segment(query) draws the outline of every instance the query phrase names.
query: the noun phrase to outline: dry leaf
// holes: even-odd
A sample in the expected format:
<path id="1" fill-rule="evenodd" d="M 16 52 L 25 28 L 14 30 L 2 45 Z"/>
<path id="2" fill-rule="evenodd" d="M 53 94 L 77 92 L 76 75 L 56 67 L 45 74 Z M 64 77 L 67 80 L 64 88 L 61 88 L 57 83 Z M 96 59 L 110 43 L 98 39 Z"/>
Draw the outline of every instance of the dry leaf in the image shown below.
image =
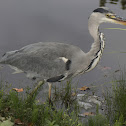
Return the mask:
<path id="1" fill-rule="evenodd" d="M 82 114 L 85 116 L 92 116 L 96 114 L 92 112 L 91 112 L 86 112 Z"/>
<path id="2" fill-rule="evenodd" d="M 19 89 L 17 88 L 13 88 L 13 90 L 15 90 L 17 92 L 23 92 L 23 88 Z"/>
<path id="3" fill-rule="evenodd" d="M 15 119 L 14 123 L 18 125 L 23 125 L 23 124 L 20 119 Z"/>
<path id="4" fill-rule="evenodd" d="M 86 86 L 82 86 L 84 87 L 78 88 L 82 91 L 85 91 L 90 89 L 90 88 Z"/>

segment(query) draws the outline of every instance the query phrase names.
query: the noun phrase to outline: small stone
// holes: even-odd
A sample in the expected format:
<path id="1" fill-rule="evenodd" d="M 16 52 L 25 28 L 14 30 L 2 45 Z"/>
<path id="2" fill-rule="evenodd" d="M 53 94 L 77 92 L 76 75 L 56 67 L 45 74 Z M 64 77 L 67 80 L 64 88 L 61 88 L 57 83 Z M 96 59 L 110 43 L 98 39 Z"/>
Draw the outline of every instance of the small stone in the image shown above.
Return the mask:
<path id="1" fill-rule="evenodd" d="M 78 105 L 81 107 L 82 107 L 87 110 L 88 109 L 92 108 L 93 107 L 90 103 L 82 102 L 78 101 Z"/>
<path id="2" fill-rule="evenodd" d="M 77 94 L 77 100 L 85 100 L 85 94 Z"/>
<path id="3" fill-rule="evenodd" d="M 100 106 L 102 105 L 101 101 L 98 100 L 98 96 L 89 96 L 88 98 L 88 102 L 91 102 Z"/>

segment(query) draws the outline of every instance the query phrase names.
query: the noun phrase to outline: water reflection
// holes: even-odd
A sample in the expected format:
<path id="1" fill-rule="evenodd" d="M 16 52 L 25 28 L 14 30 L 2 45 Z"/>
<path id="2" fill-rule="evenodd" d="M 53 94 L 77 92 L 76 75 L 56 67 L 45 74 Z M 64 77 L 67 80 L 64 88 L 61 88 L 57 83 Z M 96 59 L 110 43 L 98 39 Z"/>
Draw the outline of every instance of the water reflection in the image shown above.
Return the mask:
<path id="1" fill-rule="evenodd" d="M 115 4 L 119 4 L 120 2 L 121 6 L 121 7 L 123 10 L 126 9 L 126 0 L 100 0 L 100 6 L 105 6 L 107 4 L 105 3 Z"/>
<path id="2" fill-rule="evenodd" d="M 100 0 L 100 6 L 105 6 L 105 5 L 107 1 L 105 0 Z"/>

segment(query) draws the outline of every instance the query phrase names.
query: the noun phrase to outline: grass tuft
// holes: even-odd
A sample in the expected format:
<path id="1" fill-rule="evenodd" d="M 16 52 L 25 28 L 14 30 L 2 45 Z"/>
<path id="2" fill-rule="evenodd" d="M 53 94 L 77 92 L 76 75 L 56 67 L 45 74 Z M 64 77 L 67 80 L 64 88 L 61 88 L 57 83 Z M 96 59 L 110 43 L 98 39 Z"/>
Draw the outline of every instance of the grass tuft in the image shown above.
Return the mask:
<path id="1" fill-rule="evenodd" d="M 15 122 L 15 120 L 21 120 L 22 125 L 26 125 L 43 126 L 75 126 L 81 126 L 81 124 L 79 121 L 79 119 L 74 111 L 69 112 L 68 109 L 63 109 L 57 110 L 56 108 L 52 110 L 52 106 L 50 106 L 48 102 L 42 103 L 38 103 L 36 99 L 37 93 L 32 97 L 29 100 L 29 93 L 24 99 L 23 95 L 20 94 L 22 93 L 18 93 L 12 90 L 9 91 L 9 93 L 5 93 L 6 91 L 5 89 L 1 89 L 0 92 L 0 116 L 6 118 L 6 119 L 11 118 L 11 122 Z M 68 88 L 69 87 L 65 87 L 67 91 Z M 68 92 L 64 94 L 70 94 Z M 69 102 L 65 104 L 69 104 Z M 66 95 L 65 96 L 66 99 Z M 54 105 L 53 107 L 54 108 Z"/>
<path id="2" fill-rule="evenodd" d="M 106 108 L 105 113 L 107 115 L 103 115 L 99 114 L 99 109 L 97 106 L 96 111 L 96 115 L 87 117 L 88 118 L 84 119 L 78 117 L 79 109 L 77 102 L 77 98 L 76 95 L 77 93 L 75 89 L 72 89 L 71 85 L 71 81 L 67 81 L 66 85 L 60 89 L 55 88 L 55 89 L 52 100 L 53 102 L 53 107 L 49 104 L 48 100 L 44 103 L 38 103 L 36 96 L 37 96 L 38 92 L 37 92 L 32 96 L 34 97 L 29 97 L 28 89 L 24 98 L 23 93 L 19 93 L 12 90 L 7 91 L 8 86 L 1 86 L 0 87 L 0 125 L 4 124 L 5 123 L 16 123 L 15 120 L 17 120 L 21 124 L 25 126 L 29 125 L 34 126 L 121 126 L 126 125 L 126 82 L 125 75 L 123 72 L 123 75 L 121 75 L 120 79 L 114 79 L 112 88 L 107 90 L 105 96 Z M 62 106 L 58 110 L 57 105 Z M 4 83 L 2 82 L 1 81 L 1 85 Z M 9 88 L 10 90 L 10 85 Z"/>
<path id="3" fill-rule="evenodd" d="M 107 110 L 106 114 L 108 119 L 110 123 L 110 124 L 114 124 L 115 122 L 115 125 L 114 126 L 118 125 L 121 126 L 125 124 L 126 124 L 126 80 L 125 75 L 123 72 L 122 75 L 121 74 L 120 79 L 116 80 L 116 78 L 113 82 L 112 90 L 108 90 L 106 93 L 105 99 L 106 101 L 106 110 Z"/>

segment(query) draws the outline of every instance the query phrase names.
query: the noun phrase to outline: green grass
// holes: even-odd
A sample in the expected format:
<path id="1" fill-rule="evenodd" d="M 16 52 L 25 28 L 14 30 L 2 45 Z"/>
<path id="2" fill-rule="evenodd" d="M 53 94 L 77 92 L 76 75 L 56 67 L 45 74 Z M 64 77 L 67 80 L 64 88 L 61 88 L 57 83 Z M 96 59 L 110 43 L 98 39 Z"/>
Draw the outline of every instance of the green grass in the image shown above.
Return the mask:
<path id="1" fill-rule="evenodd" d="M 14 122 L 16 118 L 17 119 L 20 119 L 22 123 L 23 123 L 27 126 L 29 124 L 31 124 L 35 126 L 82 126 L 76 113 L 72 110 L 69 113 L 69 107 L 66 108 L 68 109 L 63 109 L 57 110 L 54 105 L 53 107 L 50 105 L 49 105 L 48 101 L 43 104 L 41 103 L 38 104 L 36 99 L 37 93 L 32 97 L 29 99 L 28 94 L 24 99 L 23 95 L 20 95 L 23 93 L 18 93 L 12 90 L 10 90 L 9 93 L 4 93 L 9 91 L 6 90 L 6 89 L 1 88 L 0 93 L 0 115 L 8 120 L 8 118 L 11 118 L 11 121 Z M 65 102 L 65 104 L 69 104 L 69 102 L 72 104 L 69 99 L 68 103 Z M 70 89 L 66 94 L 69 94 Z M 67 90 L 68 89 L 68 85 L 66 85 Z M 28 96 L 28 100 L 27 98 Z M 66 95 L 65 96 L 66 98 Z"/>
<path id="2" fill-rule="evenodd" d="M 83 125 L 84 126 L 109 126 L 108 119 L 107 121 L 106 117 L 100 114 L 98 114 L 94 116 L 88 118 L 88 122 Z"/>
<path id="3" fill-rule="evenodd" d="M 112 87 L 106 90 L 106 94 L 104 96 L 106 105 L 105 114 L 106 115 L 102 115 L 97 112 L 97 114 L 96 115 L 91 117 L 91 115 L 88 119 L 87 122 L 82 125 L 87 126 L 126 126 L 126 73 L 124 72 L 123 71 L 119 77 L 118 75 L 118 79 L 116 78 L 114 78 L 112 85 Z"/>
<path id="4" fill-rule="evenodd" d="M 106 104 L 105 115 L 103 115 L 99 114 L 98 109 L 98 107 L 96 111 L 96 115 L 87 117 L 86 119 L 81 119 L 83 118 L 78 117 L 79 109 L 76 98 L 76 94 L 75 96 L 71 95 L 74 93 L 77 94 L 76 89 L 71 88 L 71 83 L 70 81 L 66 82 L 66 86 L 59 89 L 55 87 L 52 99 L 53 105 L 52 107 L 48 102 L 48 100 L 44 103 L 38 103 L 36 96 L 40 90 L 36 93 L 29 99 L 29 94 L 27 89 L 27 93 L 24 96 L 22 92 L 18 93 L 12 90 L 8 91 L 8 87 L 10 90 L 10 86 L 4 86 L 0 86 L 0 126 L 4 126 L 4 123 L 8 123 L 16 121 L 14 120 L 16 119 L 20 119 L 24 126 L 30 125 L 31 126 L 125 126 L 126 124 L 126 78 L 124 74 L 122 74 L 119 79 L 114 79 L 112 88 L 111 89 L 107 89 L 105 96 L 104 94 Z M 3 116 L 5 121 L 6 119 L 6 122 L 2 120 Z M 3 83 L 2 81 L 0 85 L 5 85 L 5 84 L 1 84 Z M 57 105 L 61 106 L 59 107 L 61 108 L 57 108 Z"/>
<path id="5" fill-rule="evenodd" d="M 121 126 L 125 124 L 126 124 L 126 78 L 124 72 L 120 77 L 120 79 L 118 80 L 115 79 L 113 82 L 112 91 L 110 90 L 108 90 L 105 97 L 106 101 L 106 106 L 107 108 L 106 107 L 107 113 L 106 111 L 107 117 L 108 119 L 111 124 L 114 124 L 118 126 L 118 125 Z"/>
<path id="6" fill-rule="evenodd" d="M 55 106 L 57 106 L 57 104 L 60 105 L 60 108 L 63 108 L 68 110 L 68 112 L 74 111 L 76 114 L 77 115 L 78 115 L 79 109 L 76 98 L 77 98 L 76 93 L 77 95 L 76 89 L 72 89 L 71 84 L 72 86 L 71 81 L 67 81 L 64 88 L 62 85 L 62 88 L 59 89 L 55 87 L 54 90 L 53 96 L 52 100 Z"/>

